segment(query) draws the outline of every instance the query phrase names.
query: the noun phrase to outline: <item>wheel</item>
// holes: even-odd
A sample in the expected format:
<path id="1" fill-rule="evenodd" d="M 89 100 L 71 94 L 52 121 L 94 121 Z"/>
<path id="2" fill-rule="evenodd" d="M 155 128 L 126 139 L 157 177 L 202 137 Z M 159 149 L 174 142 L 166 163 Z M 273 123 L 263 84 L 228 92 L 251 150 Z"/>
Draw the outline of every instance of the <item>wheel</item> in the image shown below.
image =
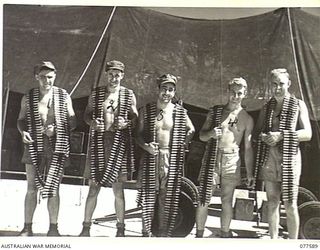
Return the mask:
<path id="1" fill-rule="evenodd" d="M 318 201 L 310 201 L 304 203 L 299 206 L 300 225 L 299 232 L 299 238 L 302 239 L 320 239 L 320 202 Z"/>
<path id="2" fill-rule="evenodd" d="M 181 191 L 180 196 L 178 211 L 178 212 L 175 225 L 172 231 L 172 237 L 186 237 L 192 230 L 195 223 L 195 207 L 192 200 L 189 195 L 188 196 L 185 192 Z M 152 232 L 155 236 L 159 236 L 157 216 L 157 205 L 156 207 L 154 219 L 152 225 Z"/>
<path id="3" fill-rule="evenodd" d="M 194 183 L 189 179 L 185 177 L 182 177 L 181 186 L 181 191 L 185 193 L 192 199 L 194 204 L 196 205 L 197 204 L 198 196 L 198 190 Z"/>
<path id="4" fill-rule="evenodd" d="M 186 193 L 182 192 L 181 191 L 180 197 L 178 215 L 177 215 L 175 227 L 173 228 L 172 235 L 174 237 L 186 237 L 192 230 L 194 226 L 195 222 L 195 207 L 193 203 L 193 201 Z"/>
<path id="5" fill-rule="evenodd" d="M 298 206 L 299 206 L 304 203 L 306 202 L 313 201 L 318 201 L 317 197 L 309 190 L 305 188 L 301 187 L 299 187 L 298 194 Z"/>

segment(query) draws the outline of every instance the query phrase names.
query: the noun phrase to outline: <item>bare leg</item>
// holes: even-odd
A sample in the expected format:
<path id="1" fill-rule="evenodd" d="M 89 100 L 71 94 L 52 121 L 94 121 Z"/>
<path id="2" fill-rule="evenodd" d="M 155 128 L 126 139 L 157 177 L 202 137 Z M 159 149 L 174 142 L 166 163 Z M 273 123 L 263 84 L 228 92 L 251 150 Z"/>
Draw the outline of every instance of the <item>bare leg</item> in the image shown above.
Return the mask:
<path id="1" fill-rule="evenodd" d="M 91 222 L 94 210 L 95 210 L 97 202 L 97 198 L 101 188 L 102 187 L 96 184 L 91 180 L 89 182 L 89 190 L 88 195 L 86 201 L 84 218 L 84 222 Z"/>
<path id="2" fill-rule="evenodd" d="M 229 180 L 226 180 L 222 182 L 221 187 L 221 200 L 222 206 L 221 219 L 220 217 L 221 223 L 221 231 L 224 232 L 229 232 L 230 226 L 231 221 L 233 216 L 233 211 L 232 204 L 234 192 L 236 186 L 233 182 Z"/>
<path id="3" fill-rule="evenodd" d="M 50 224 L 57 224 L 58 217 L 59 211 L 60 201 L 59 192 L 56 194 L 58 195 L 48 198 L 47 208 L 48 208 Z"/>
<path id="4" fill-rule="evenodd" d="M 284 203 L 286 211 L 287 221 L 287 225 L 289 237 L 291 239 L 296 239 L 298 238 L 299 228 L 300 219 L 299 216 L 297 202 L 295 201 L 294 203 L 286 201 L 284 201 Z"/>
<path id="5" fill-rule="evenodd" d="M 27 185 L 27 192 L 25 198 L 25 223 L 32 223 L 33 217 L 37 204 L 37 188 L 35 182 L 35 178 L 36 174 L 35 169 L 32 164 L 26 164 Z"/>
<path id="6" fill-rule="evenodd" d="M 268 206 L 268 216 L 269 230 L 270 236 L 273 240 L 278 238 L 279 228 L 280 213 L 279 210 L 280 203 L 281 189 L 281 184 L 275 182 L 265 181 L 265 186 L 267 194 Z"/>
<path id="7" fill-rule="evenodd" d="M 208 212 L 208 208 L 209 204 L 201 205 L 199 204 L 196 210 L 196 227 L 197 233 L 196 237 L 202 237 L 203 235 L 204 230 L 206 221 L 207 220 Z M 216 187 L 214 184 L 212 192 L 213 194 L 216 188 Z"/>
<path id="8" fill-rule="evenodd" d="M 117 218 L 117 222 L 122 223 L 124 223 L 125 205 L 125 198 L 124 193 L 123 186 L 122 182 L 117 182 L 112 185 L 113 191 L 115 198 L 115 210 Z"/>

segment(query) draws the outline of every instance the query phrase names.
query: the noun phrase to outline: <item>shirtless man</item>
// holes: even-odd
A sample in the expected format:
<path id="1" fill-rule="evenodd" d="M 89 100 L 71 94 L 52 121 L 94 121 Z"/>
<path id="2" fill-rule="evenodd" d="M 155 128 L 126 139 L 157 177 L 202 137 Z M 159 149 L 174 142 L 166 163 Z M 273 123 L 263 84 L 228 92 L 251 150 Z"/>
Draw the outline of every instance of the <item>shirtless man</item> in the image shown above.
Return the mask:
<path id="1" fill-rule="evenodd" d="M 221 238 L 233 237 L 229 229 L 233 214 L 232 203 L 235 188 L 239 185 L 241 180 L 240 171 L 240 164 L 239 149 L 242 139 L 244 139 L 245 153 L 245 161 L 247 176 L 247 184 L 250 188 L 253 184 L 253 152 L 251 144 L 251 135 L 253 127 L 253 119 L 241 106 L 242 99 L 246 96 L 247 88 L 247 82 L 242 78 L 235 78 L 230 81 L 228 88 L 229 100 L 225 106 L 215 106 L 210 109 L 205 122 L 200 132 L 200 140 L 207 142 L 199 177 L 200 182 L 199 197 L 199 203 L 196 212 L 196 237 L 203 237 L 204 228 L 208 213 L 208 207 L 213 193 L 217 185 L 221 184 L 221 200 L 222 204 L 221 223 Z"/>
<path id="2" fill-rule="evenodd" d="M 37 191 L 40 190 L 40 193 L 43 198 L 48 198 L 48 207 L 50 226 L 47 236 L 60 236 L 58 231 L 57 222 L 59 210 L 59 185 L 62 179 L 64 163 L 69 154 L 69 137 L 70 129 L 74 129 L 76 125 L 76 121 L 71 99 L 67 92 L 63 89 L 53 86 L 56 78 L 56 68 L 50 61 L 44 61 L 35 66 L 34 72 L 36 80 L 39 82 L 39 87 L 31 89 L 21 100 L 21 107 L 17 123 L 18 130 L 21 134 L 24 145 L 24 152 L 22 160 L 26 167 L 27 182 L 28 184 L 25 199 L 25 226 L 18 236 L 33 236 L 32 225 L 33 217 L 37 204 Z"/>
<path id="3" fill-rule="evenodd" d="M 141 175 L 141 187 L 138 194 L 138 205 L 142 207 L 142 212 L 143 228 L 142 232 L 145 237 L 150 236 L 153 217 L 156 202 L 158 199 L 158 208 L 159 236 L 170 236 L 175 223 L 175 219 L 178 211 L 177 202 L 172 202 L 179 200 L 182 172 L 184 161 L 183 157 L 186 144 L 190 141 L 194 133 L 194 127 L 185 110 L 182 106 L 173 102 L 176 91 L 176 77 L 170 74 L 165 74 L 157 79 L 159 90 L 158 98 L 156 103 L 149 103 L 139 111 L 139 120 L 137 130 L 137 141 L 141 148 L 145 151 Z M 167 208 L 171 213 L 166 213 Z"/>
<path id="4" fill-rule="evenodd" d="M 96 206 L 98 196 L 101 186 L 112 186 L 115 198 L 115 208 L 117 219 L 117 237 L 124 237 L 125 226 L 124 222 L 125 204 L 125 200 L 123 186 L 123 182 L 130 178 L 134 167 L 133 158 L 132 129 L 138 113 L 136 107 L 136 99 L 133 91 L 120 85 L 121 81 L 124 77 L 124 65 L 122 62 L 113 60 L 106 63 L 106 71 L 107 85 L 98 87 L 91 92 L 84 115 L 84 119 L 91 129 L 90 134 L 91 140 L 88 155 L 88 160 L 84 176 L 90 178 L 89 187 L 89 191 L 86 202 L 83 226 L 80 236 L 90 236 L 90 229 L 92 216 Z"/>
<path id="5" fill-rule="evenodd" d="M 291 95 L 288 90 L 291 84 L 290 77 L 286 69 L 275 69 L 271 71 L 271 80 L 273 96 L 264 107 L 261 111 L 255 129 L 254 138 L 258 138 L 258 147 L 256 161 L 256 165 L 260 177 L 264 182 L 267 195 L 268 205 L 268 219 L 270 235 L 272 239 L 278 238 L 279 224 L 280 215 L 279 209 L 281 193 L 287 216 L 287 226 L 290 239 L 297 239 L 299 228 L 299 216 L 297 204 L 298 189 L 301 171 L 301 154 L 299 148 L 299 142 L 303 141 L 307 141 L 311 140 L 312 132 L 307 108 L 305 103 Z"/>

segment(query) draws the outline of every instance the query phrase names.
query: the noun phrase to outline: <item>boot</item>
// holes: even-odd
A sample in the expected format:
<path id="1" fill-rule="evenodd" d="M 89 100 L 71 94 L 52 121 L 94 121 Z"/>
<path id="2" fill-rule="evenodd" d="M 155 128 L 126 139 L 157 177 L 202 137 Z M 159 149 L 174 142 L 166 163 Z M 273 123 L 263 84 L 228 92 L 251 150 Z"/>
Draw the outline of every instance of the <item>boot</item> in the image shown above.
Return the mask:
<path id="1" fill-rule="evenodd" d="M 153 237 L 153 236 L 151 232 L 149 233 L 146 231 L 142 230 L 142 237 Z"/>
<path id="2" fill-rule="evenodd" d="M 233 236 L 232 232 L 230 230 L 226 232 L 221 230 L 220 233 L 220 237 L 223 238 L 232 238 Z"/>
<path id="3" fill-rule="evenodd" d="M 198 230 L 197 228 L 196 233 L 196 238 L 203 238 L 204 230 Z"/>
<path id="4" fill-rule="evenodd" d="M 19 236 L 25 236 L 23 237 L 28 236 L 33 236 L 32 227 L 32 223 L 26 223 L 25 222 L 24 227 L 18 235 Z"/>
<path id="5" fill-rule="evenodd" d="M 123 223 L 119 223 L 119 221 L 116 225 L 117 229 L 116 237 L 125 237 L 124 230 L 125 232 L 125 224 Z"/>
<path id="6" fill-rule="evenodd" d="M 90 237 L 90 232 L 91 222 L 83 222 L 83 227 L 81 232 L 79 236 L 80 237 Z"/>
<path id="7" fill-rule="evenodd" d="M 58 227 L 57 224 L 50 224 L 49 231 L 47 232 L 47 236 L 53 236 L 57 237 L 61 236 L 58 231 Z"/>

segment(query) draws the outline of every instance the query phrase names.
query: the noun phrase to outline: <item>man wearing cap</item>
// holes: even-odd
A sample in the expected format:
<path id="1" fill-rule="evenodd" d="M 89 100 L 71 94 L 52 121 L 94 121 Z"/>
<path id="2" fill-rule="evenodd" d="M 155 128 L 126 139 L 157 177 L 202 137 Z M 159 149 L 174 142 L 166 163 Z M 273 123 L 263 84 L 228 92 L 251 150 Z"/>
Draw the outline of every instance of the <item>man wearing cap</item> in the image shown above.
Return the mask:
<path id="1" fill-rule="evenodd" d="M 221 200 L 222 204 L 221 223 L 221 237 L 226 238 L 233 236 L 229 229 L 233 214 L 232 207 L 232 201 L 235 188 L 239 185 L 241 180 L 240 171 L 240 164 L 239 149 L 242 139 L 244 139 L 244 149 L 245 163 L 247 175 L 247 184 L 250 188 L 253 184 L 253 176 L 252 172 L 253 162 L 253 152 L 251 144 L 251 135 L 253 127 L 253 120 L 249 114 L 242 108 L 241 103 L 247 92 L 247 83 L 242 77 L 232 79 L 228 86 L 228 91 L 229 99 L 227 105 L 218 105 L 210 108 L 205 122 L 200 132 L 200 139 L 206 143 L 206 147 L 199 176 L 199 197 L 198 206 L 196 212 L 196 237 L 203 237 L 204 228 L 208 213 L 208 207 L 213 193 L 218 184 L 221 186 Z"/>
<path id="2" fill-rule="evenodd" d="M 71 99 L 66 90 L 53 86 L 56 78 L 56 69 L 52 62 L 44 61 L 34 67 L 35 78 L 38 82 L 39 86 L 30 90 L 27 94 L 23 96 L 21 103 L 21 107 L 17 123 L 18 130 L 21 134 L 24 145 L 24 152 L 22 160 L 26 167 L 27 183 L 28 183 L 25 201 L 25 225 L 19 236 L 33 236 L 32 225 L 33 217 L 37 204 L 37 191 L 40 190 L 40 194 L 42 198 L 48 198 L 48 208 L 50 224 L 49 230 L 46 236 L 60 236 L 58 231 L 57 222 L 59 210 L 59 185 L 62 179 L 64 164 L 69 154 L 69 138 L 70 130 L 74 129 L 76 125 L 76 121 Z"/>
<path id="3" fill-rule="evenodd" d="M 134 161 L 132 129 L 138 114 L 136 107 L 136 99 L 133 91 L 120 85 L 121 81 L 124 77 L 124 65 L 122 62 L 113 60 L 106 63 L 106 69 L 105 71 L 107 82 L 106 86 L 100 86 L 94 89 L 89 97 L 88 104 L 85 111 L 84 119 L 90 127 L 90 143 L 88 153 L 88 159 L 85 171 L 85 177 L 90 178 L 89 185 L 89 191 L 86 202 L 83 226 L 80 236 L 90 236 L 90 229 L 92 217 L 94 211 L 97 203 L 97 198 L 102 185 L 103 187 L 112 186 L 115 198 L 115 208 L 117 219 L 117 237 L 124 237 L 125 226 L 124 222 L 125 204 L 125 200 L 123 186 L 123 182 L 131 178 L 134 167 Z"/>
<path id="4" fill-rule="evenodd" d="M 257 139 L 256 170 L 259 176 L 264 182 L 267 195 L 269 232 L 272 239 L 278 239 L 280 213 L 279 212 L 280 200 L 282 199 L 285 208 L 287 221 L 288 235 L 290 239 L 297 239 L 299 231 L 299 216 L 297 203 L 299 183 L 301 171 L 301 153 L 299 147 L 299 142 L 311 140 L 312 135 L 312 131 L 309 118 L 308 110 L 304 101 L 298 99 L 288 92 L 291 85 L 290 75 L 286 69 L 281 68 L 277 69 L 273 69 L 270 73 L 273 96 L 264 106 L 261 110 L 254 132 L 254 138 Z"/>
<path id="5" fill-rule="evenodd" d="M 157 101 L 148 104 L 139 111 L 139 121 L 137 127 L 137 142 L 144 151 L 143 162 L 141 172 L 139 178 L 141 182 L 138 194 L 138 205 L 142 207 L 143 236 L 150 236 L 156 201 L 158 203 L 158 212 L 159 236 L 167 237 L 171 235 L 174 226 L 178 208 L 179 199 L 185 147 L 191 139 L 194 133 L 194 127 L 184 108 L 174 101 L 176 92 L 176 85 L 177 81 L 176 77 L 170 74 L 165 74 L 157 79 L 159 90 Z"/>

